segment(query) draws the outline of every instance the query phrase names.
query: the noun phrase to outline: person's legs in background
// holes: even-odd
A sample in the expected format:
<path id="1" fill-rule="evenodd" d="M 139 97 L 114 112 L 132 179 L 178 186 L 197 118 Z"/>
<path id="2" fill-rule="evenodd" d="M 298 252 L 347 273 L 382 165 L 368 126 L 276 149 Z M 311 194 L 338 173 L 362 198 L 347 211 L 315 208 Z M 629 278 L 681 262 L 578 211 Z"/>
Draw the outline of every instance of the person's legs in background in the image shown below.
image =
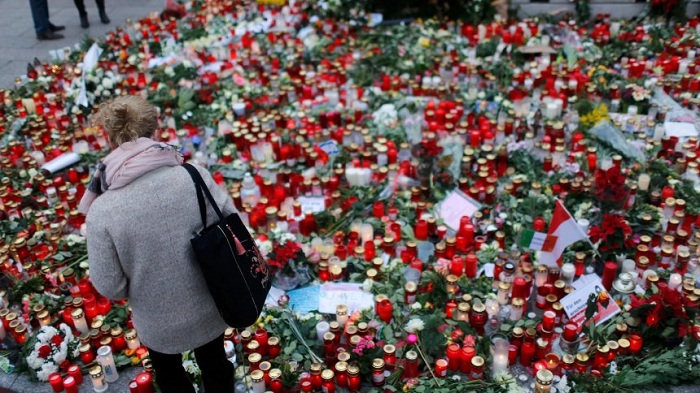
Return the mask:
<path id="1" fill-rule="evenodd" d="M 42 40 L 52 40 L 64 38 L 61 34 L 54 33 L 56 31 L 61 30 L 65 27 L 52 25 L 49 20 L 48 0 L 29 0 L 37 39 Z"/>
<path id="2" fill-rule="evenodd" d="M 149 349 L 149 356 L 156 374 L 156 381 L 162 393 L 194 393 L 195 391 L 191 381 L 189 379 L 182 365 L 182 354 L 165 354 Z"/>
<path id="3" fill-rule="evenodd" d="M 198 365 L 202 373 L 202 377 L 205 393 L 215 392 L 233 392 L 234 382 L 234 368 L 232 363 L 228 361 L 225 353 L 223 335 L 221 335 L 214 340 L 194 350 L 195 358 Z"/>
<path id="4" fill-rule="evenodd" d="M 87 16 L 87 12 L 85 8 L 84 0 L 73 0 L 79 13 L 81 25 L 82 28 L 89 28 L 89 22 Z M 104 0 L 96 0 L 96 4 L 98 8 L 100 19 L 103 24 L 107 24 L 110 23 L 110 20 L 106 14 Z"/>

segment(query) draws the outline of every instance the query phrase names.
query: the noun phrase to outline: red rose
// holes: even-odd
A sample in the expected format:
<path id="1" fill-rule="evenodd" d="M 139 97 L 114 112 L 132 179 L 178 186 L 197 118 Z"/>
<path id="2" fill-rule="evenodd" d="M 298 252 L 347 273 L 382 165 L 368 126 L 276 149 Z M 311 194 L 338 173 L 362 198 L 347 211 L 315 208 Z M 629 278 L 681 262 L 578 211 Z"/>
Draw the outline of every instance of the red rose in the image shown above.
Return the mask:
<path id="1" fill-rule="evenodd" d="M 64 361 L 60 363 L 59 368 L 63 371 L 67 371 L 67 370 L 70 366 L 71 365 L 69 360 L 67 359 L 64 360 Z"/>
<path id="2" fill-rule="evenodd" d="M 59 345 L 63 342 L 63 338 L 59 335 L 56 335 L 51 338 L 51 343 L 55 345 L 56 346 L 61 346 Z"/>
<path id="3" fill-rule="evenodd" d="M 44 359 L 48 358 L 51 353 L 51 349 L 49 345 L 44 345 L 39 348 L 39 357 Z"/>

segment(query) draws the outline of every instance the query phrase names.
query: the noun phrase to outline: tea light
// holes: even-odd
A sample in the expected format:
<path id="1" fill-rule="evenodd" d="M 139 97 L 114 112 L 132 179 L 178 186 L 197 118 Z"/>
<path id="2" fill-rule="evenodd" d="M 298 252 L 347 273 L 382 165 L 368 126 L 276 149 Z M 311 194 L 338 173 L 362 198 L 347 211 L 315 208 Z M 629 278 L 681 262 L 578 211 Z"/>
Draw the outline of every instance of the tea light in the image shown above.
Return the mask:
<path id="1" fill-rule="evenodd" d="M 265 393 L 265 386 L 264 375 L 263 371 L 259 370 L 255 370 L 249 374 L 252 381 L 252 389 L 253 393 Z"/>
<path id="2" fill-rule="evenodd" d="M 642 348 L 643 341 L 642 337 L 639 334 L 635 333 L 631 334 L 628 338 L 630 344 L 629 349 L 630 353 L 636 354 L 640 352 Z"/>

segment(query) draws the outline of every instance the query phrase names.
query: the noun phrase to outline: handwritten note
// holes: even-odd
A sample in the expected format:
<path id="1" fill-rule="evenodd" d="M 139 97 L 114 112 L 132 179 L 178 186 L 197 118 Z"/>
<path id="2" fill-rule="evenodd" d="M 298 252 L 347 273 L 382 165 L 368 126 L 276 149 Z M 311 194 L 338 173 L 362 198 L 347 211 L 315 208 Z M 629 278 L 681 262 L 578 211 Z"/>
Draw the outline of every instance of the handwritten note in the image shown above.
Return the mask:
<path id="1" fill-rule="evenodd" d="M 449 194 L 440 204 L 439 209 L 439 215 L 447 226 L 451 229 L 455 231 L 459 229 L 460 219 L 464 216 L 470 217 L 481 208 L 480 204 L 460 191 L 456 190 Z"/>
<path id="2" fill-rule="evenodd" d="M 290 297 L 289 306 L 292 310 L 301 314 L 305 314 L 312 311 L 318 310 L 320 286 L 316 285 L 290 291 L 286 294 Z"/>
<path id="3" fill-rule="evenodd" d="M 372 308 L 374 304 L 372 293 L 364 292 L 361 288 L 361 284 L 343 283 L 322 284 L 319 293 L 318 311 L 322 313 L 326 313 L 335 314 L 337 306 L 343 304 L 347 306 L 350 313 L 361 310 L 365 308 Z"/>
<path id="4" fill-rule="evenodd" d="M 319 144 L 319 147 L 323 150 L 330 156 L 339 155 L 340 151 L 337 144 L 334 140 L 329 140 Z"/>
<path id="5" fill-rule="evenodd" d="M 607 292 L 604 287 L 599 277 L 587 277 L 589 282 L 578 288 L 572 293 L 561 299 L 561 303 L 565 312 L 571 321 L 581 327 L 586 321 L 585 313 L 587 306 L 587 302 L 590 294 L 595 294 L 599 296 L 601 292 Z M 593 320 L 596 325 L 601 324 L 621 312 L 620 308 L 612 298 L 609 298 L 606 307 L 599 301 L 597 305 L 598 309 L 594 315 Z"/>
<path id="6" fill-rule="evenodd" d="M 304 212 L 310 211 L 314 213 L 321 212 L 326 209 L 325 202 L 325 198 L 321 197 L 299 197 L 298 200 L 301 204 L 302 210 Z"/>

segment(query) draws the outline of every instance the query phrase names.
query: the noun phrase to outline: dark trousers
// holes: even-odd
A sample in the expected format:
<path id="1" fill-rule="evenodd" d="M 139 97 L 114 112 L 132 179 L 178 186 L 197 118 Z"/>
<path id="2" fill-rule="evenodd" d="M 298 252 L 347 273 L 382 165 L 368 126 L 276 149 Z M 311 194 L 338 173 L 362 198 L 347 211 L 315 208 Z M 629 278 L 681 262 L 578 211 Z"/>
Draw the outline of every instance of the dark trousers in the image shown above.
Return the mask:
<path id="1" fill-rule="evenodd" d="M 32 16 L 36 33 L 39 34 L 43 34 L 48 32 L 50 27 L 48 3 L 47 0 L 29 0 Z"/>
<path id="2" fill-rule="evenodd" d="M 201 370 L 205 393 L 226 393 L 233 392 L 234 376 L 233 364 L 227 360 L 224 348 L 223 334 L 214 340 L 194 350 L 195 357 L 197 364 Z M 149 353 L 156 375 L 156 381 L 162 393 L 194 393 L 195 391 L 189 378 L 182 365 L 182 354 L 165 354 L 149 349 Z"/>
<path id="3" fill-rule="evenodd" d="M 78 10 L 80 15 L 82 16 L 87 14 L 85 7 L 84 0 L 74 0 L 74 2 Z M 96 4 L 98 8 L 98 10 L 103 11 L 104 11 L 105 5 L 104 0 L 96 0 Z"/>

